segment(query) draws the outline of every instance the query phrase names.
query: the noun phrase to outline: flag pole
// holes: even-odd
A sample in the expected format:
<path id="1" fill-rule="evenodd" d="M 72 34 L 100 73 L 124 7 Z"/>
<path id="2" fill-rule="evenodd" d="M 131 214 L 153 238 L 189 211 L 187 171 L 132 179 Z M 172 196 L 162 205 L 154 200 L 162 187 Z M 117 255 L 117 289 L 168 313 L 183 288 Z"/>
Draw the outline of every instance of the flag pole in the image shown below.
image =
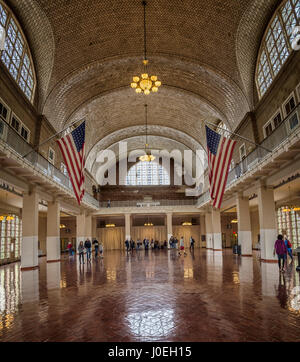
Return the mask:
<path id="1" fill-rule="evenodd" d="M 218 128 L 227 132 L 244 140 L 255 145 L 256 146 L 261 148 L 267 151 L 268 152 L 272 153 L 272 151 L 254 142 L 247 138 L 235 133 L 230 131 L 230 130 L 220 127 L 218 127 Z M 215 127 L 216 125 L 207 121 L 203 121 L 207 124 Z"/>
<path id="2" fill-rule="evenodd" d="M 41 143 L 34 147 L 33 148 L 33 149 L 22 156 L 23 159 L 31 153 L 35 151 L 41 146 L 48 142 L 52 139 L 60 134 L 66 130 L 70 127 L 71 127 L 77 122 L 85 121 L 84 119 L 80 121 L 77 120 L 73 122 L 62 130 L 56 133 Z"/>

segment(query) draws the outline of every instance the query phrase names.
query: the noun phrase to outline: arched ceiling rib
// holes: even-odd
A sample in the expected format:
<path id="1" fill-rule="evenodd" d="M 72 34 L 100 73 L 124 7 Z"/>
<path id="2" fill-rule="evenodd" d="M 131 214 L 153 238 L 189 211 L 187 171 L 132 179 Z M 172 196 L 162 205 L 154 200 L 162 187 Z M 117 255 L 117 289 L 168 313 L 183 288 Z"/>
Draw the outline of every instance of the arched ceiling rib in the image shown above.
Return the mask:
<path id="1" fill-rule="evenodd" d="M 197 97 L 203 101 L 200 112 L 204 110 L 209 117 L 212 110 L 218 113 L 218 117 L 229 122 L 229 127 L 234 127 L 249 109 L 247 101 L 238 85 L 226 75 L 206 65 L 202 65 L 190 62 L 182 58 L 158 56 L 152 57 L 151 68 L 149 65 L 149 72 L 159 75 L 163 82 L 163 86 L 157 94 L 148 96 L 158 99 L 162 89 L 174 88 L 170 92 L 181 98 Z M 67 120 L 71 120 L 74 110 L 87 107 L 93 99 L 124 89 L 125 93 L 129 89 L 134 96 L 140 98 L 129 86 L 133 75 L 139 74 L 141 70 L 138 57 L 129 57 L 127 58 L 117 58 L 91 64 L 71 74 L 54 88 L 48 98 L 44 109 L 44 113 L 55 128 L 60 129 Z"/>

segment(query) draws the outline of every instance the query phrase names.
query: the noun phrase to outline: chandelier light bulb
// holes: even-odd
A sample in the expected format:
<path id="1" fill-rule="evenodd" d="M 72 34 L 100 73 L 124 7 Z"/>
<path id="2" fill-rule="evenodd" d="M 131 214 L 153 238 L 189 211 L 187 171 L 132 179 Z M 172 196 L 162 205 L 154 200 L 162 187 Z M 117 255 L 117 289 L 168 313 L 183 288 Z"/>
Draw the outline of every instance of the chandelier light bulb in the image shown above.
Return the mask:
<path id="1" fill-rule="evenodd" d="M 135 89 L 136 93 L 141 93 L 142 91 L 142 89 L 141 88 L 137 88 Z"/>
<path id="2" fill-rule="evenodd" d="M 133 77 L 133 81 L 136 83 L 138 83 L 140 79 L 138 76 L 134 76 L 136 77 Z"/>
<path id="3" fill-rule="evenodd" d="M 151 80 L 155 82 L 156 80 L 157 82 L 157 76 L 153 75 L 152 77 L 151 75 Z"/>
<path id="4" fill-rule="evenodd" d="M 137 83 L 133 82 L 131 84 L 132 89 L 133 88 L 137 88 Z"/>
<path id="5" fill-rule="evenodd" d="M 155 86 L 153 87 L 152 88 L 152 92 L 157 92 L 158 90 L 159 89 Z"/>
<path id="6" fill-rule="evenodd" d="M 144 92 L 145 95 L 149 95 L 150 93 L 149 89 L 145 89 Z"/>
<path id="7" fill-rule="evenodd" d="M 156 87 L 160 87 L 161 85 L 161 81 L 155 81 L 155 85 Z"/>

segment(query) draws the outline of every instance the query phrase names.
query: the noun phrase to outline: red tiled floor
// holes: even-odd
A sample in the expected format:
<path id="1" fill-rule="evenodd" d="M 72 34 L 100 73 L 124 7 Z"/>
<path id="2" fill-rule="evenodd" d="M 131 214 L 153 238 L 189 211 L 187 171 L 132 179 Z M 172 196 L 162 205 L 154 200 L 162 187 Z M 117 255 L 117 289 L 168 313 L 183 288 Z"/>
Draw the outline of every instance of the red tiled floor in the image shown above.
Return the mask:
<path id="1" fill-rule="evenodd" d="M 195 251 L 194 255 L 177 257 L 175 251 L 141 251 L 131 256 L 118 251 L 106 252 L 105 258 L 80 268 L 77 262 L 66 257 L 61 263 L 46 264 L 45 258 L 40 258 L 40 270 L 21 272 L 19 263 L 0 267 L 0 341 L 107 341 L 111 342 L 124 341 L 300 341 L 300 304 L 295 297 L 293 288 L 299 285 L 299 274 L 295 270 L 296 265 L 290 265 L 286 274 L 280 276 L 276 264 L 260 263 L 256 254 L 251 258 L 242 258 L 232 254 L 231 250 L 220 252 L 207 251 L 203 249 Z"/>

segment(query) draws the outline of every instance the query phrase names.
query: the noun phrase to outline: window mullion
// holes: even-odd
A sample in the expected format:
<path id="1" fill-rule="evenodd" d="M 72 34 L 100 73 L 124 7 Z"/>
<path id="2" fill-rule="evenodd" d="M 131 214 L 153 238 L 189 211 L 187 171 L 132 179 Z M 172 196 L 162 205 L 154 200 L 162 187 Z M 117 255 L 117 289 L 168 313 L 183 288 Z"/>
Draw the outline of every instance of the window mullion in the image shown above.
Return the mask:
<path id="1" fill-rule="evenodd" d="M 292 50 L 289 39 L 286 29 L 286 25 L 283 19 L 280 11 L 278 11 L 278 17 L 280 21 L 283 31 L 284 39 L 285 37 L 286 44 L 288 48 L 289 54 L 290 54 Z"/>

